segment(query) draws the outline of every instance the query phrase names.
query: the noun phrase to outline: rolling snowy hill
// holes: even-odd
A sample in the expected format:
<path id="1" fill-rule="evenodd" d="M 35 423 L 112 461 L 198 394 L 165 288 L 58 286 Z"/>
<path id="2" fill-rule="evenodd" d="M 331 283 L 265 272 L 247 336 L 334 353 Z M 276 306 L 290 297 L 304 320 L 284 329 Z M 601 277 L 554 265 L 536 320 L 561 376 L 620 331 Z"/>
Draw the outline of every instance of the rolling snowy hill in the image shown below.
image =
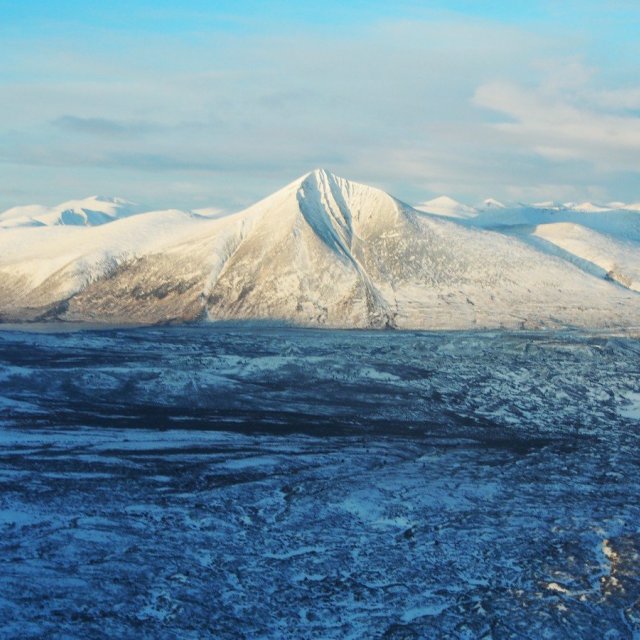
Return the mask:
<path id="1" fill-rule="evenodd" d="M 431 328 L 579 326 L 594 327 L 624 327 L 640 325 L 640 296 L 637 292 L 638 257 L 628 233 L 625 242 L 594 227 L 544 226 L 556 212 L 545 211 L 520 208 L 525 220 L 514 222 L 514 210 L 491 205 L 473 218 L 456 221 L 418 211 L 379 190 L 316 169 L 242 212 L 231 215 L 205 217 L 182 211 L 151 212 L 92 227 L 41 226 L 0 230 L 0 320 L 63 320 L 152 323 L 170 321 L 249 319 L 292 322 L 308 326 Z M 629 227 L 633 212 L 615 212 L 622 216 L 618 232 Z M 604 214 L 571 212 L 590 219 Z M 478 228 L 484 225 L 503 228 L 501 232 Z"/>

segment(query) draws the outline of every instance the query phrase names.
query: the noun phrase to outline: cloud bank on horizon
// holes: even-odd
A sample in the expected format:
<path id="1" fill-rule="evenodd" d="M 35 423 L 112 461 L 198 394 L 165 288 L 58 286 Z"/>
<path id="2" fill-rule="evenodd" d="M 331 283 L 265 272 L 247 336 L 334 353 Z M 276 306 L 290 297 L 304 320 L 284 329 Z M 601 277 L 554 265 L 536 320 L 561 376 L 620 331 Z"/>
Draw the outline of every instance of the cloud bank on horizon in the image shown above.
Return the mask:
<path id="1" fill-rule="evenodd" d="M 0 1 L 0 85 L 5 98 L 0 104 L 0 209 L 31 202 L 53 203 L 94 193 L 120 195 L 155 206 L 240 208 L 317 166 L 325 166 L 342 175 L 378 186 L 413 203 L 444 193 L 472 203 L 490 195 L 503 200 L 640 200 L 640 81 L 637 74 L 640 45 L 633 27 L 640 21 L 640 5 L 626 0 L 602 3 L 589 0 L 554 3 L 545 1 L 480 3 L 461 0 L 440 0 L 433 3 L 364 1 L 343 6 L 335 0 L 318 3 L 247 0 L 243 2 L 188 0 L 177 6 L 167 0 L 101 3 L 66 0 L 53 4 L 38 0 L 18 4 Z"/>

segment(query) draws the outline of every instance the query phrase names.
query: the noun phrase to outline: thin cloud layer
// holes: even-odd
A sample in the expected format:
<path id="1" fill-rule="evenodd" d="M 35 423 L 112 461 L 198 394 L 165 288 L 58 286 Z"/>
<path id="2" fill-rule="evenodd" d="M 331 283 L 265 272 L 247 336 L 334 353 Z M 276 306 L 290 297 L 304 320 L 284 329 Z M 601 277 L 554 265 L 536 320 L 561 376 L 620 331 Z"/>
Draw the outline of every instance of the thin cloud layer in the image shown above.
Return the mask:
<path id="1" fill-rule="evenodd" d="M 583 72 L 577 85 L 565 85 L 549 82 L 533 87 L 525 87 L 513 82 L 494 82 L 480 86 L 473 97 L 475 103 L 504 115 L 509 121 L 488 125 L 495 130 L 507 134 L 507 138 L 526 152 L 535 153 L 552 161 L 564 162 L 578 160 L 589 163 L 595 171 L 610 172 L 630 170 L 640 172 L 640 114 L 625 111 L 635 106 L 639 94 L 637 87 L 608 91 L 595 88 L 591 75 Z"/>
<path id="2" fill-rule="evenodd" d="M 73 115 L 64 115 L 55 119 L 51 124 L 65 132 L 84 134 L 95 136 L 138 136 L 159 131 L 163 128 L 154 125 L 153 123 L 141 121 L 120 121 L 103 117 L 81 117 Z"/>
<path id="3" fill-rule="evenodd" d="M 594 58 L 595 35 L 588 24 L 570 29 L 553 24 L 553 14 L 503 19 L 494 11 L 481 15 L 441 10 L 428 16 L 379 11 L 378 18 L 338 25 L 299 22 L 262 28 L 246 16 L 233 22 L 230 7 L 225 20 L 206 20 L 167 32 L 140 32 L 93 26 L 70 37 L 59 31 L 25 35 L 7 32 L 0 45 L 0 83 L 7 100 L 0 103 L 0 208 L 23 202 L 54 202 L 91 193 L 109 193 L 160 206 L 240 208 L 318 165 L 354 179 L 378 185 L 410 202 L 444 193 L 473 203 L 489 195 L 510 200 L 527 199 L 533 192 L 544 198 L 591 197 L 639 200 L 640 87 L 633 79 L 635 44 L 620 44 L 614 73 L 609 60 Z"/>

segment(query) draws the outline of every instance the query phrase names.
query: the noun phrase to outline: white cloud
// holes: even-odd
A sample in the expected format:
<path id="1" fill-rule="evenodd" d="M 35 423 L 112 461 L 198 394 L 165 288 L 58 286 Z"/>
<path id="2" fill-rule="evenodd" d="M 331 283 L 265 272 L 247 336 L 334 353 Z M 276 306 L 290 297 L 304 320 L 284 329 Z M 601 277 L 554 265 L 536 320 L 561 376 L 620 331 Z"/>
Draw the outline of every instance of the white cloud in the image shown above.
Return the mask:
<path id="1" fill-rule="evenodd" d="M 529 151 L 554 161 L 582 160 L 603 171 L 617 171 L 640 172 L 640 116 L 632 113 L 621 113 L 621 107 L 633 105 L 640 95 L 640 87 L 609 90 L 595 86 L 597 75 L 574 63 L 560 66 L 535 86 L 528 86 L 512 81 L 491 82 L 478 87 L 473 99 L 476 105 L 501 113 L 508 121 L 489 124 L 493 130 L 506 135 L 524 151 Z"/>

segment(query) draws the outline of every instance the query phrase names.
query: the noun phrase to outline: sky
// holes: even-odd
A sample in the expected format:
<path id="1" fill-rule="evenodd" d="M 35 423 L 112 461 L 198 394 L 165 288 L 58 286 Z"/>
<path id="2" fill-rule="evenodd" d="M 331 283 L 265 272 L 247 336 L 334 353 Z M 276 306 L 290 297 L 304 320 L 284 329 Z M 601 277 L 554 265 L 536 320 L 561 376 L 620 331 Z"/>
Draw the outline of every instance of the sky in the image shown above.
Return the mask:
<path id="1" fill-rule="evenodd" d="M 350 179 L 380 187 L 408 203 L 417 203 L 445 193 L 472 205 L 489 196 L 505 201 L 640 201 L 640 4 L 635 0 L 498 1 L 264 0 L 111 0 L 107 3 L 88 0 L 0 0 L 0 209 L 31 203 L 49 204 L 94 195 L 119 196 L 154 207 L 241 209 L 318 166 Z"/>

